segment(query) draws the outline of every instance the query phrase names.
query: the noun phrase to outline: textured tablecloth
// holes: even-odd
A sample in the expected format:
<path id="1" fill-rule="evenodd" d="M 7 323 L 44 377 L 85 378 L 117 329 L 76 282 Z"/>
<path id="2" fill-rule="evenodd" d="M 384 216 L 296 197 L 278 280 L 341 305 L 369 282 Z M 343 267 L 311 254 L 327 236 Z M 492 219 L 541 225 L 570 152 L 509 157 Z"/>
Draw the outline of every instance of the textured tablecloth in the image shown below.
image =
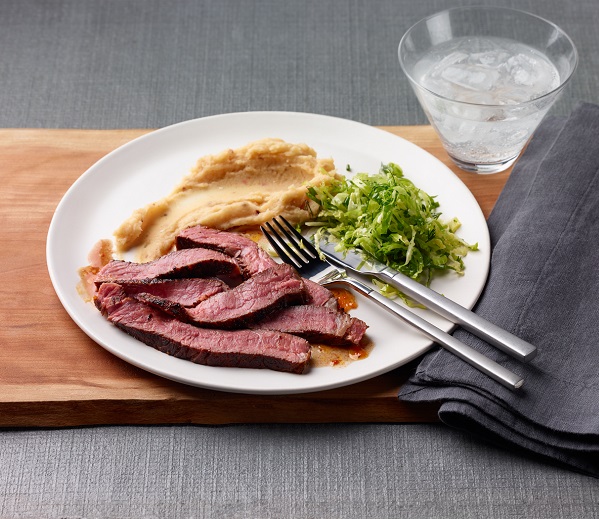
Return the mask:
<path id="1" fill-rule="evenodd" d="M 339 425 L 295 425 L 118 427 L 0 431 L 0 518 L 78 517 L 377 518 L 485 517 L 598 518 L 599 488 L 597 480 L 550 466 L 485 444 L 441 425 Z M 418 124 L 426 121 L 397 65 L 396 46 L 403 32 L 420 18 L 449 6 L 491 2 L 453 2 L 438 0 L 241 1 L 81 0 L 60 1 L 6 0 L 0 3 L 0 126 L 5 127 L 113 128 L 158 127 L 196 117 L 245 110 L 287 110 L 329 114 L 376 125 Z M 558 0 L 494 1 L 495 4 L 522 8 L 558 22 L 572 36 L 580 52 L 580 69 L 552 113 L 567 115 L 578 100 L 599 103 L 599 6 L 595 0 L 574 0 L 566 5 Z"/>

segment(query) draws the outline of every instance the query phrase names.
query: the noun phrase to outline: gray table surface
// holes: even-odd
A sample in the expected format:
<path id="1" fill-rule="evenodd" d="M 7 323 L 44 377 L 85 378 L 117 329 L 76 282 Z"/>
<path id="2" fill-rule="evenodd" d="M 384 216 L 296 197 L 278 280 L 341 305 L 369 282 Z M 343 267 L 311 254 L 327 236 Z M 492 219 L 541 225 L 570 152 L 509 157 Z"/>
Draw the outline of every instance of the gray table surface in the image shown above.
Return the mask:
<path id="1" fill-rule="evenodd" d="M 0 431 L 0 518 L 224 517 L 229 518 L 421 518 L 444 517 L 467 518 L 586 518 L 599 517 L 599 481 L 505 451 L 438 424 L 266 425 L 209 427 L 197 426 L 112 427 Z M 4 0 L 0 2 L 0 127 L 73 128 L 157 128 L 191 118 L 236 111 L 281 110 L 328 114 L 376 125 L 424 124 L 426 120 L 399 69 L 395 51 L 402 33 L 419 18 L 451 6 L 493 2 L 429 0 L 250 1 L 70 0 Z M 577 75 L 551 113 L 567 114 L 578 100 L 599 103 L 599 4 L 592 0 L 537 0 L 501 1 L 493 4 L 521 8 L 555 21 L 572 36 L 581 54 Z"/>

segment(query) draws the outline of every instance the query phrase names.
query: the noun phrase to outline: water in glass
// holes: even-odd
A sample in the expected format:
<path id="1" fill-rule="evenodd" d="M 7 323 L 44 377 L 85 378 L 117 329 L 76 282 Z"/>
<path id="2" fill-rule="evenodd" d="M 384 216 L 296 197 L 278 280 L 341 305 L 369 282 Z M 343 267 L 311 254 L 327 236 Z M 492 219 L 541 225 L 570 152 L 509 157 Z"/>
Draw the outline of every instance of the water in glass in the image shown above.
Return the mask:
<path id="1" fill-rule="evenodd" d="M 449 154 L 459 161 L 493 164 L 516 157 L 552 103 L 543 101 L 543 96 L 555 90 L 561 84 L 558 70 L 543 53 L 525 44 L 503 38 L 489 37 L 465 37 L 451 40 L 432 47 L 415 65 L 413 72 L 414 79 L 423 88 L 417 92 L 432 123 L 437 129 Z"/>

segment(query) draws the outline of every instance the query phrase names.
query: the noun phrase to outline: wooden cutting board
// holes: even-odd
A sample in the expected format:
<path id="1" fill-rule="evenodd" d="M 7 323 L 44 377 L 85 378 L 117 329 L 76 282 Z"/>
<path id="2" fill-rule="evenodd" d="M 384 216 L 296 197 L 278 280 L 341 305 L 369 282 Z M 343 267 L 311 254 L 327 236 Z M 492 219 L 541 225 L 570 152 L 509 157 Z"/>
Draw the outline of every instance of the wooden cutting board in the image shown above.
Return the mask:
<path id="1" fill-rule="evenodd" d="M 374 379 L 347 387 L 310 394 L 285 396 L 261 396 L 227 393 L 191 387 L 164 379 L 127 364 L 93 342 L 71 320 L 56 297 L 47 272 L 45 254 L 46 235 L 55 208 L 66 191 L 79 176 L 104 155 L 150 130 L 93 130 L 1 129 L 0 134 L 0 301 L 0 427 L 47 427 L 101 424 L 151 424 L 184 423 L 211 424 L 277 422 L 427 422 L 437 420 L 436 407 L 402 403 L 397 400 L 397 392 L 409 375 L 414 363 Z M 384 129 L 411 141 L 438 157 L 458 175 L 472 191 L 487 217 L 510 172 L 483 177 L 463 172 L 450 163 L 432 129 L 427 126 L 384 127 Z"/>

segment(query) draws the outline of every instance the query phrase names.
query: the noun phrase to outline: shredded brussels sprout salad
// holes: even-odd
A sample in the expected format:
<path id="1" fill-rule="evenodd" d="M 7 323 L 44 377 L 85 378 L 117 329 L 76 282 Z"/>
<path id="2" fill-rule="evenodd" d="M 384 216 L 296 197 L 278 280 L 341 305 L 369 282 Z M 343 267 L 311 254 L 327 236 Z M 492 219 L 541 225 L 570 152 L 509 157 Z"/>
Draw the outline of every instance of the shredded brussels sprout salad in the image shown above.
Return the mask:
<path id="1" fill-rule="evenodd" d="M 354 248 L 361 249 L 383 263 L 428 286 L 435 273 L 450 270 L 463 275 L 464 267 L 463 257 L 470 251 L 477 250 L 477 244 L 470 245 L 455 234 L 461 223 L 455 218 L 445 222 L 441 218 L 438 202 L 407 179 L 398 165 L 390 163 L 381 165 L 378 174 L 359 173 L 352 177 L 334 181 L 328 185 L 308 188 L 308 197 L 321 207 L 317 217 L 305 225 L 316 228 L 314 239 L 317 246 L 321 239 L 335 243 L 337 251 L 342 252 Z M 394 289 L 382 283 L 378 285 L 386 295 L 393 295 Z"/>

